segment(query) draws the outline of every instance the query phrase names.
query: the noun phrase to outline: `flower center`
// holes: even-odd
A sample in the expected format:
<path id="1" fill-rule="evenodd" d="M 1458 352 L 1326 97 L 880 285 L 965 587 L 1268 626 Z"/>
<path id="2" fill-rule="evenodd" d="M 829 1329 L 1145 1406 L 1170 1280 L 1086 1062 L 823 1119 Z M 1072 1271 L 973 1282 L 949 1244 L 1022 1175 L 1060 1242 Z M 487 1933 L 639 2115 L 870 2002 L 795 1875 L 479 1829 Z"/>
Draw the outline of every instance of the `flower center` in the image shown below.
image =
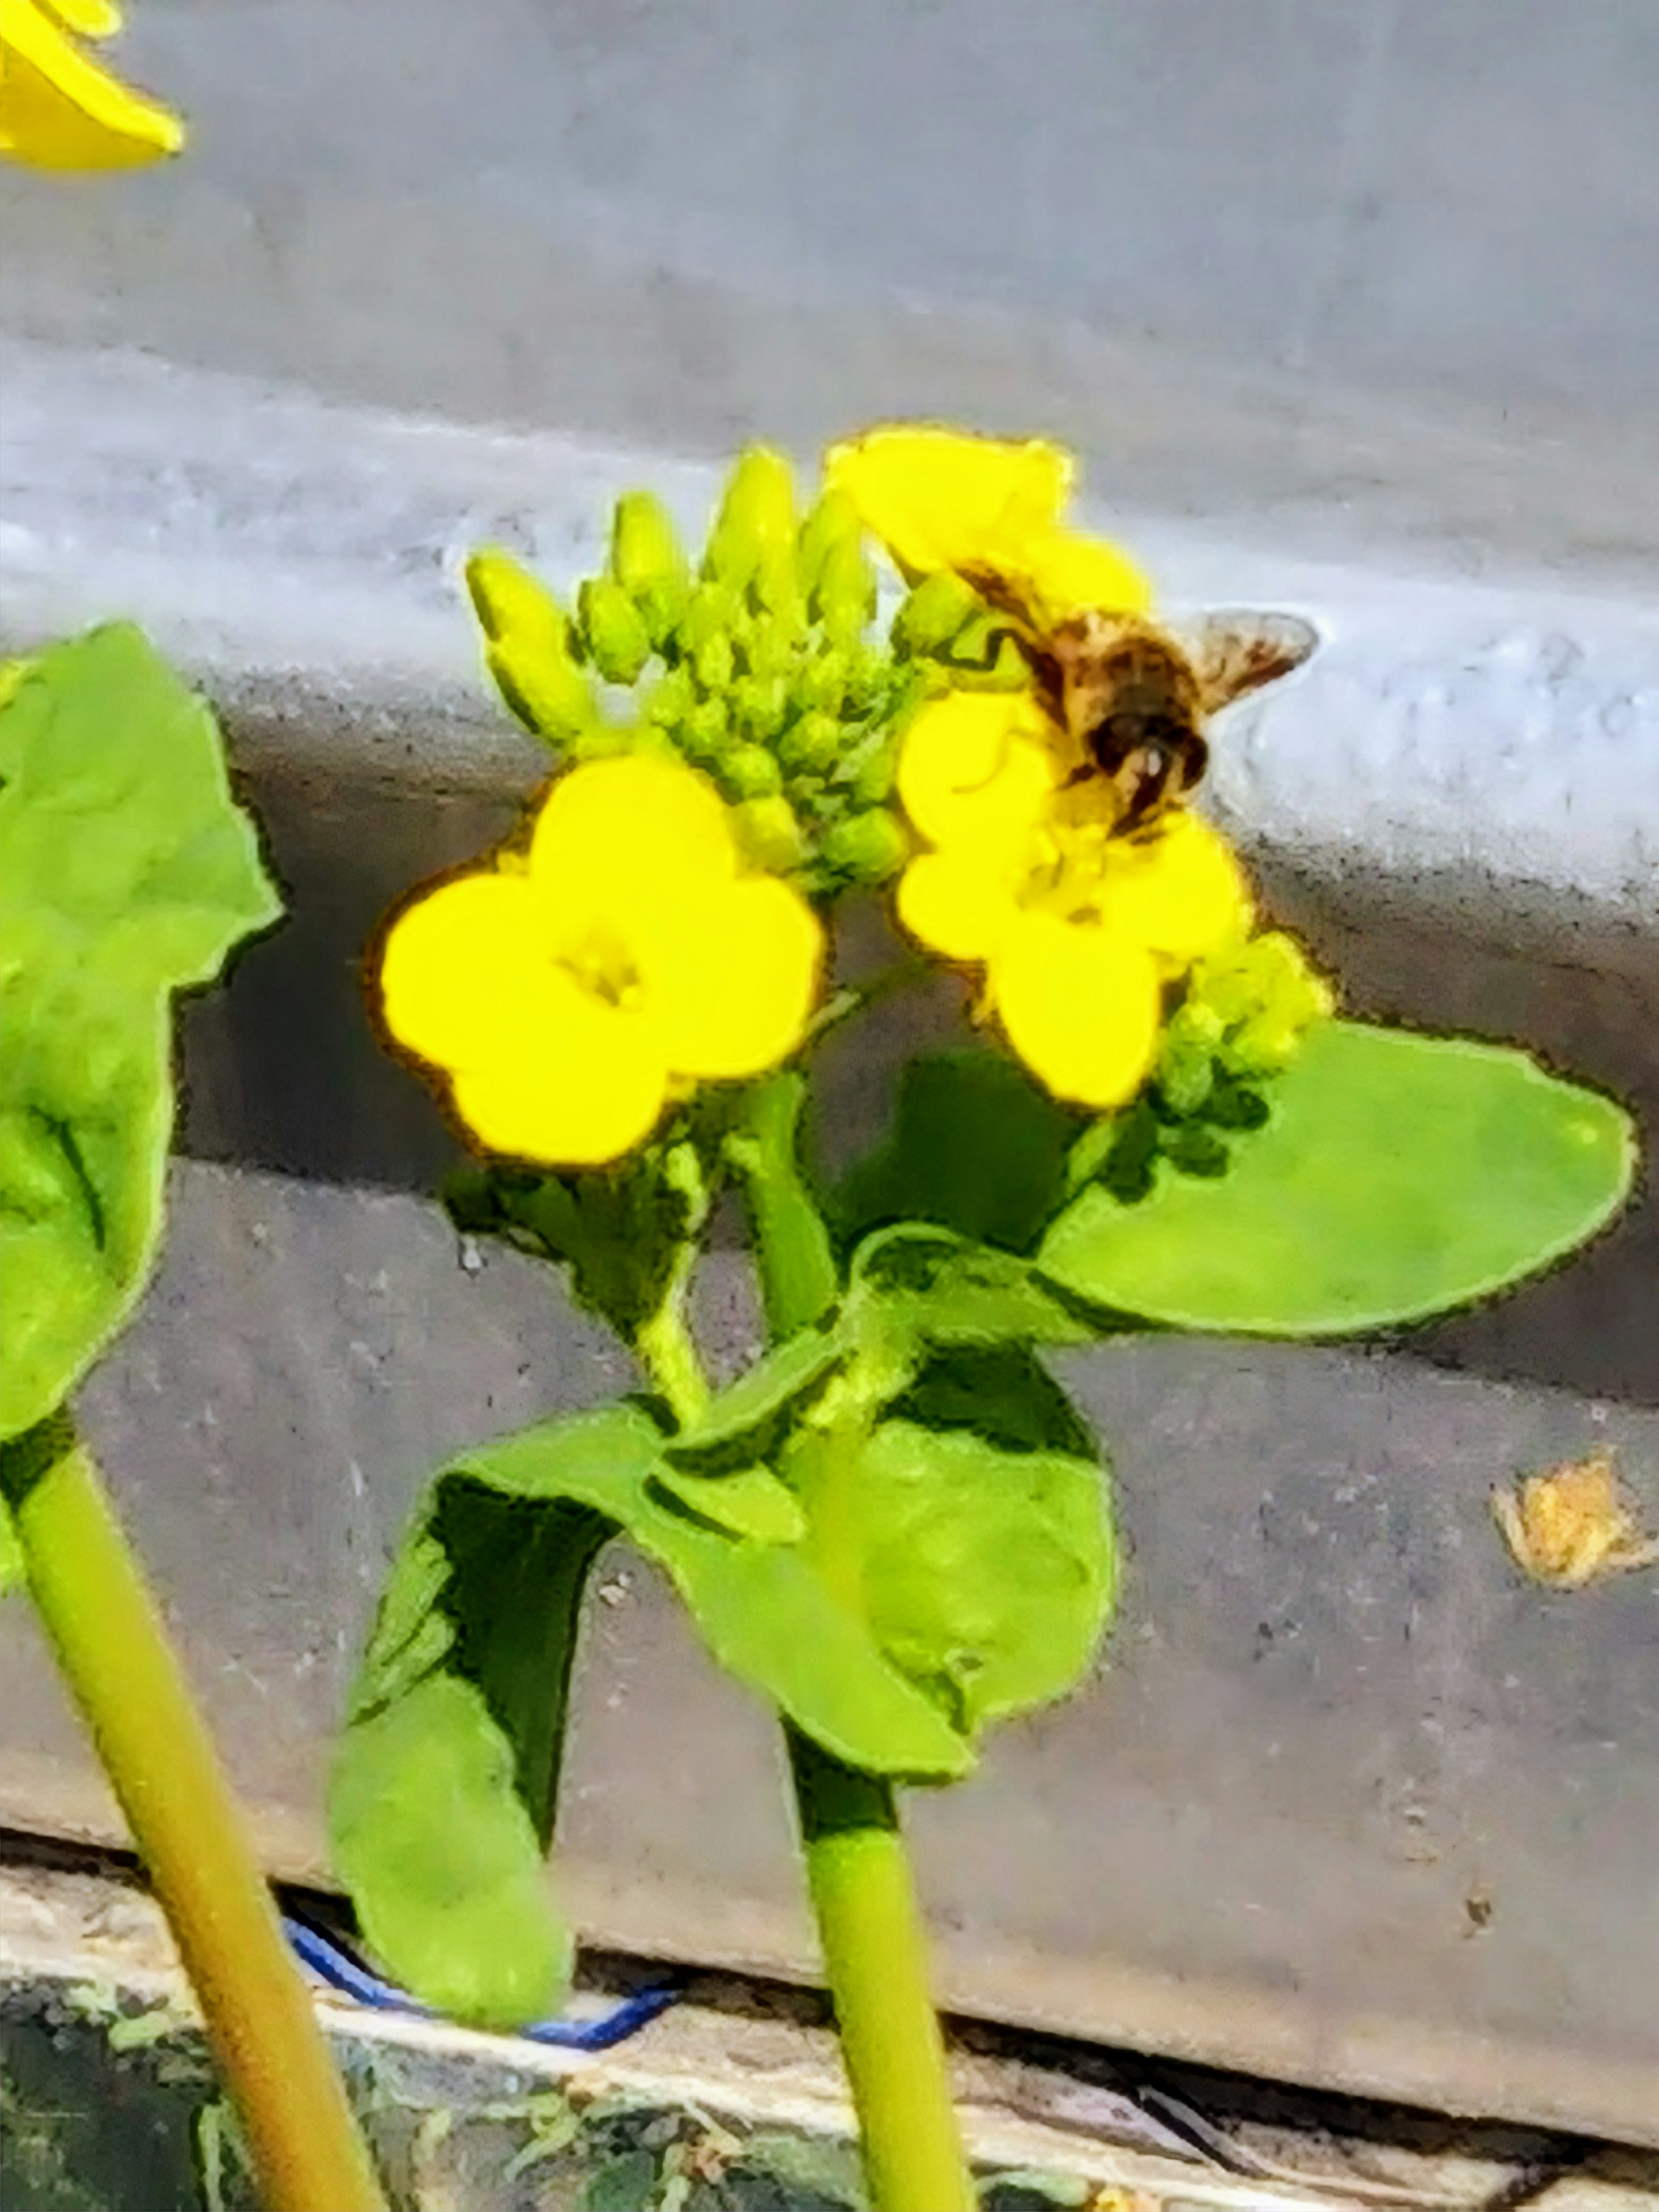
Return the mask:
<path id="1" fill-rule="evenodd" d="M 602 923 L 593 923 L 577 940 L 556 952 L 554 963 L 568 974 L 582 990 L 610 1008 L 624 1012 L 638 1011 L 645 994 L 641 977 L 629 947 L 619 930 Z"/>

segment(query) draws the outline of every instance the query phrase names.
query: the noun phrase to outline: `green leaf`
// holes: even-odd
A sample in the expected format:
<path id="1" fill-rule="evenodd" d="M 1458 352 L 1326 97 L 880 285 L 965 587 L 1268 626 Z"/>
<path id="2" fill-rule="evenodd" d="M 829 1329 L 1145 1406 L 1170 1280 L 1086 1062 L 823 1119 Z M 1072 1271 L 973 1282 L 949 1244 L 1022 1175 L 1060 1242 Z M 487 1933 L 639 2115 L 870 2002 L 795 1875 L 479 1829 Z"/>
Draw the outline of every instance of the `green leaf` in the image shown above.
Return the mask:
<path id="1" fill-rule="evenodd" d="M 970 1427 L 932 1428 L 891 1418 L 878 1425 L 860 1457 L 850 1508 L 860 1534 L 863 1609 L 890 1659 L 932 1696 L 965 1734 L 1062 1695 L 1074 1686 L 1090 1662 L 1111 1606 L 1116 1571 L 1102 1470 L 1093 1459 L 1049 1450 L 1006 1451 Z"/>
<path id="2" fill-rule="evenodd" d="M 8 908 L 51 915 L 81 932 L 130 982 L 175 989 L 210 980 L 235 942 L 275 920 L 281 908 L 262 869 L 253 825 L 232 799 L 219 733 L 210 711 L 130 624 L 97 629 L 40 655 L 0 715 L 0 891 Z"/>
<path id="3" fill-rule="evenodd" d="M 437 2008 L 459 2019 L 510 2027 L 556 2008 L 568 1988 L 574 1947 L 550 1897 L 532 1820 L 514 1785 L 514 1752 L 480 1691 L 455 1673 L 433 1672 L 393 1703 L 352 1727 L 336 1768 L 330 1803 L 335 1864 L 354 1896 L 366 1937 L 401 1982 Z"/>
<path id="4" fill-rule="evenodd" d="M 799 1543 L 806 1533 L 806 1520 L 793 1493 L 765 1466 L 755 1465 L 722 1474 L 701 1474 L 684 1472 L 671 1465 L 659 1468 L 653 1480 L 675 1499 L 708 1522 L 732 1534 L 767 1544 Z"/>
<path id="5" fill-rule="evenodd" d="M 234 942 L 277 913 L 250 824 L 231 800 L 216 732 L 209 713 L 131 628 L 98 630 L 40 656 L 0 711 L 0 1437 L 21 1432 L 60 1404 L 137 1304 L 157 1246 L 172 1112 L 168 994 L 211 977 Z"/>
<path id="6" fill-rule="evenodd" d="M 582 1588 L 599 1547 L 619 1531 L 669 1574 L 716 1659 L 837 1756 L 874 1772 L 939 1781 L 964 1772 L 973 1754 L 931 1702 L 886 1661 L 867 1626 L 834 1602 L 816 1570 L 788 1540 L 714 1526 L 707 1493 L 729 1494 L 757 1515 L 760 1482 L 683 1475 L 665 1465 L 661 1433 L 641 1407 L 626 1405 L 536 1427 L 471 1451 L 437 1477 L 393 1566 L 336 1759 L 330 1806 L 336 1865 L 356 1901 L 368 1939 L 394 1975 L 448 2012 L 493 2025 L 520 2021 L 556 2003 L 567 1939 L 541 1876 L 541 1859 L 550 1838 Z M 694 1485 L 695 1512 L 676 1494 Z"/>
<path id="7" fill-rule="evenodd" d="M 1029 1251 L 1064 1199 L 1066 1153 L 1079 1127 L 1077 1119 L 1039 1091 L 1012 1062 L 983 1051 L 939 1055 L 912 1061 L 902 1077 L 893 1129 L 883 1146 L 849 1170 L 830 1202 L 832 1224 L 848 1247 L 871 1228 L 897 1220 L 921 1220 L 950 1228 L 971 1239 L 1018 1252 Z"/>
<path id="8" fill-rule="evenodd" d="M 1296 1062 L 1273 1085 L 1268 1123 L 1237 1143 L 1224 1176 L 1200 1182 L 1161 1170 L 1146 1198 L 1127 1204 L 1097 1185 L 1086 1189 L 1049 1231 L 1039 1256 L 1043 1271 L 1079 1296 L 1173 1327 L 1289 1336 L 1335 1334 L 1419 1318 L 1495 1291 L 1571 1251 L 1607 1223 L 1628 1193 L 1637 1158 L 1631 1117 L 1608 1098 L 1547 1075 L 1520 1052 L 1459 1039 L 1438 1040 L 1357 1023 L 1328 1021 L 1310 1030 Z"/>
<path id="9" fill-rule="evenodd" d="M 874 1323 L 885 1334 L 936 1346 L 987 1345 L 1012 1340 L 1059 1344 L 1091 1342 L 1100 1330 L 1079 1313 L 1075 1304 L 1016 1256 L 922 1223 L 904 1222 L 866 1237 L 853 1259 L 849 1312 L 854 1325 Z"/>
<path id="10" fill-rule="evenodd" d="M 736 1382 L 718 1395 L 700 1420 L 668 1440 L 664 1449 L 674 1465 L 708 1472 L 722 1467 L 738 1468 L 763 1456 L 792 1413 L 817 1392 L 850 1349 L 848 1340 L 836 1329 L 815 1327 L 803 1329 L 763 1355 Z"/>

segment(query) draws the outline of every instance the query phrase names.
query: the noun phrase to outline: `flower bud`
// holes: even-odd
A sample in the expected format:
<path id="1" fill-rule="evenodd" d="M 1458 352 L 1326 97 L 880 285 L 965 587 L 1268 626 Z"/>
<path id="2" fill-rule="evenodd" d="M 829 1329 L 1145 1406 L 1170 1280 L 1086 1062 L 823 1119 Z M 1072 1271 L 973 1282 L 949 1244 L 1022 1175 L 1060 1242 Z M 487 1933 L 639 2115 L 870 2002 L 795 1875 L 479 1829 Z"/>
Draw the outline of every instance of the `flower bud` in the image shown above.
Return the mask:
<path id="1" fill-rule="evenodd" d="M 854 803 L 860 805 L 878 805 L 892 793 L 896 763 L 895 740 L 885 734 L 868 748 L 858 760 L 848 783 Z"/>
<path id="2" fill-rule="evenodd" d="M 747 732 L 757 740 L 769 742 L 781 729 L 787 709 L 787 690 L 781 678 L 750 676 L 736 678 L 731 689 L 732 713 Z"/>
<path id="3" fill-rule="evenodd" d="M 734 653 L 730 636 L 722 630 L 709 636 L 695 654 L 693 664 L 697 683 L 706 692 L 724 693 L 732 685 L 734 668 Z"/>
<path id="4" fill-rule="evenodd" d="M 844 818 L 828 836 L 822 849 L 825 865 L 855 882 L 874 884 L 886 881 L 902 866 L 908 852 L 908 840 L 897 819 L 884 807 Z"/>
<path id="5" fill-rule="evenodd" d="M 832 642 L 849 646 L 859 640 L 875 611 L 876 596 L 874 574 L 857 539 L 842 538 L 828 546 L 812 596 L 813 608 Z"/>
<path id="6" fill-rule="evenodd" d="M 696 696 L 690 672 L 681 665 L 666 669 L 648 689 L 641 703 L 640 711 L 646 724 L 660 728 L 674 728 L 684 723 L 696 704 Z"/>
<path id="7" fill-rule="evenodd" d="M 747 583 L 767 556 L 787 556 L 792 547 L 795 526 L 793 480 L 788 464 L 771 449 L 755 446 L 744 453 L 732 472 L 708 546 L 706 567 L 709 575 L 740 586 Z"/>
<path id="8" fill-rule="evenodd" d="M 677 637 L 682 651 L 689 657 L 694 657 L 716 636 L 729 636 L 741 612 L 739 594 L 728 585 L 707 580 L 693 586 L 678 626 Z"/>
<path id="9" fill-rule="evenodd" d="M 842 741 L 842 727 L 837 716 L 822 709 L 814 709 L 802 715 L 783 731 L 778 740 L 778 755 L 787 769 L 805 773 L 822 773 L 833 766 L 840 757 Z"/>
<path id="10" fill-rule="evenodd" d="M 1220 1027 L 1207 1009 L 1182 1007 L 1170 1018 L 1162 1040 L 1157 1073 L 1158 1087 L 1169 1108 L 1178 1115 L 1191 1115 L 1203 1108 L 1213 1088 L 1215 1049 L 1220 1036 Z"/>
<path id="11" fill-rule="evenodd" d="M 651 640 L 643 617 L 625 588 L 612 578 L 603 576 L 586 579 L 580 588 L 579 606 L 584 632 L 593 664 L 605 681 L 629 685 L 638 678 L 651 652 Z"/>
<path id="12" fill-rule="evenodd" d="M 678 727 L 683 749 L 690 757 L 697 762 L 714 762 L 726 750 L 731 737 L 726 704 L 720 696 L 712 696 L 696 702 Z"/>
<path id="13" fill-rule="evenodd" d="M 804 710 L 821 709 L 838 717 L 846 691 L 848 670 L 848 655 L 838 648 L 831 647 L 799 660 L 792 676 L 792 696 Z"/>
<path id="14" fill-rule="evenodd" d="M 811 595 L 815 593 L 830 547 L 847 541 L 857 546 L 861 536 L 861 525 L 856 507 L 846 492 L 838 489 L 824 494 L 811 510 L 801 526 L 797 543 L 797 565 L 800 586 Z"/>
<path id="15" fill-rule="evenodd" d="M 485 662 L 506 703 L 526 726 L 551 744 L 563 745 L 597 720 L 598 710 L 591 682 L 573 657 L 570 623 L 550 593 L 507 553 L 487 549 L 472 556 L 465 566 L 468 590 L 486 641 Z"/>
<path id="16" fill-rule="evenodd" d="M 733 746 L 719 764 L 720 781 L 728 795 L 735 801 L 769 798 L 781 792 L 782 776 L 777 760 L 763 746 L 751 744 Z"/>
<path id="17" fill-rule="evenodd" d="M 971 618 L 982 611 L 982 602 L 972 587 L 951 570 L 939 570 L 924 578 L 909 593 L 894 616 L 890 635 L 895 649 L 913 656 L 939 653 L 952 642 Z"/>
<path id="18" fill-rule="evenodd" d="M 610 564 L 614 578 L 636 599 L 666 585 L 684 584 L 688 574 L 687 560 L 666 511 L 656 496 L 644 490 L 623 493 L 614 508 Z"/>
<path id="19" fill-rule="evenodd" d="M 805 842 L 799 823 L 787 799 L 779 794 L 747 800 L 734 810 L 736 832 L 741 850 L 755 866 L 775 874 L 786 874 L 799 867 L 805 855 Z"/>

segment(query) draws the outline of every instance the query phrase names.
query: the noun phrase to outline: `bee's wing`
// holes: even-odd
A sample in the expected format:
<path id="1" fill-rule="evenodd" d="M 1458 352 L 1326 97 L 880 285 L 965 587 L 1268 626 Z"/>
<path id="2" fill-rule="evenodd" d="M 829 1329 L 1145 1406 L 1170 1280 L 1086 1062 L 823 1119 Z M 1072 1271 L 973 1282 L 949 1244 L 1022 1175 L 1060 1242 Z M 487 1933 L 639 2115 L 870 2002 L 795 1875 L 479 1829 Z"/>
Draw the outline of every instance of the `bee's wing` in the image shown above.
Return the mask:
<path id="1" fill-rule="evenodd" d="M 1305 618 L 1287 612 L 1215 611 L 1182 628 L 1179 635 L 1200 682 L 1201 708 L 1206 715 L 1296 670 L 1310 657 L 1319 644 L 1319 632 Z"/>

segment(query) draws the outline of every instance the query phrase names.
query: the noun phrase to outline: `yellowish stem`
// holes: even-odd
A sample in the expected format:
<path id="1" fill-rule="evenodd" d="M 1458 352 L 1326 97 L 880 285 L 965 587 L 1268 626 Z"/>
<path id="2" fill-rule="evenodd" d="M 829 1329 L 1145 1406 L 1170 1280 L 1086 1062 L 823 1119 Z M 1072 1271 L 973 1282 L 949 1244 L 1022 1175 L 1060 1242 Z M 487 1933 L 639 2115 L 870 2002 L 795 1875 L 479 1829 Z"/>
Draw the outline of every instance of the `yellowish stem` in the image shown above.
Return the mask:
<path id="1" fill-rule="evenodd" d="M 31 1594 L 118 1797 L 196 1990 L 219 2070 L 240 2120 L 267 2212 L 385 2212 L 386 2205 L 299 1971 L 288 1952 L 273 1900 L 153 1595 L 122 1532 L 95 1467 L 61 1415 L 4 1447 L 3 1477 L 23 1550 Z"/>

